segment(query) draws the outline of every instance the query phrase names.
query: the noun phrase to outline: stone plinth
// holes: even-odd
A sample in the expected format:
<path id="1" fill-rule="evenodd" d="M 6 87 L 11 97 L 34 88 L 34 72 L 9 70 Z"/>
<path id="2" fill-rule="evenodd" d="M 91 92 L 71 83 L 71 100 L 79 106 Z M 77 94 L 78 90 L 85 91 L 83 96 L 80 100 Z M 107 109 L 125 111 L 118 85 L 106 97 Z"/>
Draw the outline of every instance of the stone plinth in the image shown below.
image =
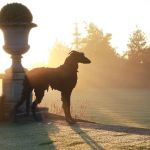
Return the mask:
<path id="1" fill-rule="evenodd" d="M 10 106 L 10 108 L 13 108 L 16 103 L 20 100 L 23 87 L 23 80 L 25 76 L 25 73 L 12 73 L 14 74 L 7 72 L 6 73 L 4 76 L 3 81 L 3 95 L 7 104 L 8 102 Z M 21 107 L 22 111 L 25 109 L 24 106 L 24 104 L 22 108 Z"/>

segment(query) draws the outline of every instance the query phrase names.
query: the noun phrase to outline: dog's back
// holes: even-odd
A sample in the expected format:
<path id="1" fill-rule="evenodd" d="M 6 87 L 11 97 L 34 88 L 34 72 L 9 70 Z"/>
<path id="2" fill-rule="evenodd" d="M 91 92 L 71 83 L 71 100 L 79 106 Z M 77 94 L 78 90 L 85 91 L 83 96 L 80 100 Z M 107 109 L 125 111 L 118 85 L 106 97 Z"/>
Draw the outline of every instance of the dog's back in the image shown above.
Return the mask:
<path id="1" fill-rule="evenodd" d="M 40 68 L 36 68 L 31 70 L 26 73 L 26 77 L 25 82 L 28 82 L 33 89 L 35 88 L 39 88 L 43 89 L 43 88 L 47 89 L 49 84 L 49 78 L 54 75 L 51 74 L 53 74 L 54 68 L 48 68 L 42 67 Z"/>
<path id="2" fill-rule="evenodd" d="M 33 89 L 40 88 L 44 90 L 48 89 L 48 88 L 50 85 L 52 89 L 57 89 L 55 90 L 63 91 L 63 89 L 68 87 L 69 88 L 74 87 L 76 83 L 77 77 L 76 72 L 74 76 L 68 69 L 62 65 L 63 66 L 61 66 L 57 68 L 48 68 L 44 67 L 38 68 L 33 69 L 28 72 L 27 71 L 26 78 L 25 83 L 26 81 L 28 85 L 29 83 L 32 88 Z M 26 86 L 25 84 L 24 86 Z M 73 79 L 74 78 L 76 79 Z"/>

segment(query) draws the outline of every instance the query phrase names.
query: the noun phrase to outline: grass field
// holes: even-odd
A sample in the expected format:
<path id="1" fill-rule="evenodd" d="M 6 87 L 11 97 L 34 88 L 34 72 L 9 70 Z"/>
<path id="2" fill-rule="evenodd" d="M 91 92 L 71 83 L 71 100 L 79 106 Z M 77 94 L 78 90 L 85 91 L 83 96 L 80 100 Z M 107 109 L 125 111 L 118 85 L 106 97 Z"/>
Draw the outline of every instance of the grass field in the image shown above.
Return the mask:
<path id="1" fill-rule="evenodd" d="M 91 121 L 95 121 L 95 122 L 113 125 L 121 125 L 126 126 L 137 127 L 150 128 L 150 89 L 88 89 L 83 91 L 76 89 L 73 91 L 72 98 L 72 106 L 73 114 L 80 118 L 80 117 Z M 54 91 L 50 91 L 45 97 L 43 101 L 43 105 L 48 106 L 50 106 L 50 111 L 55 112 L 59 112 L 59 110 L 62 114 L 62 111 L 60 111 L 61 105 L 60 94 Z M 55 107 L 57 109 L 52 109 Z"/>
<path id="2" fill-rule="evenodd" d="M 83 149 L 89 150 L 93 149 L 98 150 L 117 150 L 139 149 L 149 150 L 150 148 L 150 89 L 89 89 L 81 91 L 82 90 L 75 89 L 72 96 L 72 113 L 75 117 L 96 122 L 100 124 L 96 124 L 81 122 L 71 126 L 66 123 L 64 119 L 60 118 L 50 119 L 43 123 L 36 122 L 32 119 L 21 119 L 16 123 L 0 123 L 0 150 L 66 150 L 79 150 Z M 54 113 L 63 114 L 61 108 L 60 93 L 56 93 L 55 91 L 50 91 L 44 98 L 42 105 L 49 106 L 49 111 Z"/>

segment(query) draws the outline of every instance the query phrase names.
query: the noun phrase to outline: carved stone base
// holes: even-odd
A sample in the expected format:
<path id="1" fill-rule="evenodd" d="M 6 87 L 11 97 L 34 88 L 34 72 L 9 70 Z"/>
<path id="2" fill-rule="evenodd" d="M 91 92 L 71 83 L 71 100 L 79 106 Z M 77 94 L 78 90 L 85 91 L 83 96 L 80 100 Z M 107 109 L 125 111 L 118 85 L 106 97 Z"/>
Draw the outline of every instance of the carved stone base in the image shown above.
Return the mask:
<path id="1" fill-rule="evenodd" d="M 8 107 L 7 109 L 8 115 L 14 108 L 14 107 L 18 101 L 20 101 L 21 96 L 23 87 L 23 82 L 25 75 L 25 73 L 13 73 L 13 74 L 10 72 L 8 70 L 4 76 L 3 81 L 3 95 L 5 99 L 5 103 L 6 103 Z M 24 113 L 26 109 L 25 108 L 25 104 L 24 104 L 19 108 L 19 112 L 23 112 Z M 31 95 L 31 99 L 32 101 L 32 97 Z"/>

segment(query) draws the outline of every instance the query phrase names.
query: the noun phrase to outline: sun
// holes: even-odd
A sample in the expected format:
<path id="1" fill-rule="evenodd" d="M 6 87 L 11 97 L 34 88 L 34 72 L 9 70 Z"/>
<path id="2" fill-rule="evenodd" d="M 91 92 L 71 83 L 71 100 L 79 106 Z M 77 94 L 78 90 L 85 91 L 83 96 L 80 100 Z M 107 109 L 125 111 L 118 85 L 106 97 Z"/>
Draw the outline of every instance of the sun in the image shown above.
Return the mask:
<path id="1" fill-rule="evenodd" d="M 1 51 L 3 51 L 1 48 L 0 52 L 1 50 L 0 55 L 0 65 L 1 63 L 0 68 L 0 73 L 4 73 L 6 69 L 10 68 L 11 64 L 11 59 L 9 55 L 5 54 L 6 53 Z"/>
<path id="2" fill-rule="evenodd" d="M 42 37 L 42 35 L 35 33 L 37 32 L 35 29 L 35 32 L 32 28 L 29 34 L 29 41 L 28 43 L 30 47 L 27 53 L 23 55 L 22 56 L 22 64 L 24 68 L 28 68 L 30 69 L 34 67 L 41 66 L 47 66 L 48 59 L 49 55 L 49 49 L 46 47 L 48 47 L 44 42 L 42 46 L 42 41 L 40 37 Z M 4 40 L 3 35 L 1 30 L 0 32 L 0 64 L 0 73 L 4 73 L 6 69 L 10 68 L 12 64 L 12 62 L 11 55 L 6 53 L 4 49 L 3 48 L 4 44 Z"/>

